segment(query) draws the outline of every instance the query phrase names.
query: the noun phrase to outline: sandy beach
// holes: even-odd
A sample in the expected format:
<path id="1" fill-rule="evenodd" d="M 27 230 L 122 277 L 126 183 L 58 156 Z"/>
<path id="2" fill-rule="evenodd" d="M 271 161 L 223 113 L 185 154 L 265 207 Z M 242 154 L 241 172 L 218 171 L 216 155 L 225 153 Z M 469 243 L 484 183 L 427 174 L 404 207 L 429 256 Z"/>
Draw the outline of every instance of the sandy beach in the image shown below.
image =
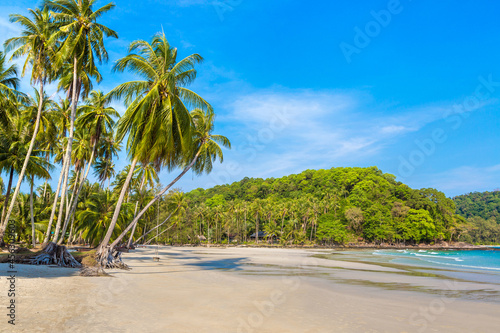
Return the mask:
<path id="1" fill-rule="evenodd" d="M 78 270 L 55 267 L 16 265 L 16 327 L 8 326 L 5 314 L 0 325 L 1 332 L 287 332 L 497 332 L 500 322 L 500 281 L 468 281 L 465 277 L 451 278 L 439 273 L 426 274 L 402 267 L 312 257 L 329 255 L 333 250 L 312 250 L 249 248 L 163 247 L 159 249 L 160 262 L 153 261 L 155 247 L 137 249 L 122 256 L 132 270 L 110 270 L 111 277 L 78 277 Z M 6 272 L 7 264 L 1 264 L 1 304 L 8 305 Z"/>

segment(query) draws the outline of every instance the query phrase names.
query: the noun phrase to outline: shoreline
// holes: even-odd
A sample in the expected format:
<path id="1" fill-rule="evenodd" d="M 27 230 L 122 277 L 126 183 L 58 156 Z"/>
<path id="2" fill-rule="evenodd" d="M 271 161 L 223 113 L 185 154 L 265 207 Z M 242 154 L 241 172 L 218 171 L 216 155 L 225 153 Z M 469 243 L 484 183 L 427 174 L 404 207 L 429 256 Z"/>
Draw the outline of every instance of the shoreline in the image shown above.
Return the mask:
<path id="1" fill-rule="evenodd" d="M 454 244 L 445 246 L 443 245 L 429 245 L 425 244 L 415 245 L 377 245 L 373 244 L 334 246 L 310 245 L 289 245 L 285 246 L 277 244 L 229 244 L 231 245 L 223 244 L 175 244 L 171 245 L 159 244 L 159 246 L 181 247 L 192 248 L 259 248 L 282 249 L 307 249 L 330 250 L 328 249 L 336 250 L 343 249 L 341 250 L 368 249 L 421 249 L 444 250 L 468 250 L 489 249 L 496 248 L 500 249 L 500 245 L 470 245 L 472 244 L 458 245 Z M 143 245 L 138 244 L 136 248 L 157 246 L 155 244 Z"/>
<path id="2" fill-rule="evenodd" d="M 162 246 L 158 248 L 159 262 L 155 262 L 156 245 L 123 253 L 123 260 L 133 269 L 129 270 L 107 270 L 111 277 L 77 277 L 78 269 L 67 269 L 56 267 L 19 265 L 18 270 L 25 272 L 19 276 L 19 293 L 18 332 L 53 331 L 88 332 L 90 327 L 93 331 L 205 332 L 232 332 L 243 333 L 266 332 L 300 332 L 317 333 L 342 332 L 367 332 L 412 331 L 494 332 L 500 324 L 497 314 L 500 310 L 500 284 L 480 282 L 445 276 L 438 272 L 424 272 L 402 265 L 385 266 L 381 264 L 318 258 L 313 255 L 329 253 L 328 249 L 292 249 L 237 247 L 178 247 Z M 1 294 L 0 301 L 5 302 L 5 296 Z"/>

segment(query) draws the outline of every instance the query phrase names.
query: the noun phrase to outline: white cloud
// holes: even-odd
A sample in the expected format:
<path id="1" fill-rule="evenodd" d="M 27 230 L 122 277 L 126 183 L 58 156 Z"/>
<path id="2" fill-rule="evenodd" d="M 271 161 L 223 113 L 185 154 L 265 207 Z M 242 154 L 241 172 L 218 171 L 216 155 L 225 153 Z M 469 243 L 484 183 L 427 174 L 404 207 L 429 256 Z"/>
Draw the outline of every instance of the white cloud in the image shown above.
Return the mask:
<path id="1" fill-rule="evenodd" d="M 429 186 L 436 188 L 452 195 L 456 195 L 476 191 L 490 191 L 500 187 L 500 164 L 496 165 L 484 167 L 472 166 L 467 165 L 455 168 L 436 174 L 427 176 L 428 180 Z"/>

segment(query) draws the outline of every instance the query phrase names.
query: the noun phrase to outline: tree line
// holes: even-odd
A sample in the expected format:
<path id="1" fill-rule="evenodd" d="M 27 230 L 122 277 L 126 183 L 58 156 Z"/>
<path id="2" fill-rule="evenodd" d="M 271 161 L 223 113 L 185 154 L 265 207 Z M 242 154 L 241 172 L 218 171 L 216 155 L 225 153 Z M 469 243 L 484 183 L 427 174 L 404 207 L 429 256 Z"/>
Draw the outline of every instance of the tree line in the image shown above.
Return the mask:
<path id="1" fill-rule="evenodd" d="M 500 244 L 500 191 L 497 190 L 492 192 L 475 192 L 454 197 L 453 199 L 457 207 L 457 213 L 467 219 L 467 234 L 464 239 L 469 242 L 481 244 Z"/>
<path id="2" fill-rule="evenodd" d="M 384 173 L 375 167 L 365 168 L 334 168 L 327 170 L 307 170 L 299 174 L 278 178 L 262 179 L 245 178 L 241 181 L 208 189 L 197 189 L 186 193 L 186 208 L 182 215 L 175 218 L 182 220 L 177 231 L 174 225 L 161 241 L 170 242 L 192 242 L 201 236 L 209 242 L 220 242 L 271 241 L 285 244 L 323 244 L 327 245 L 364 242 L 394 244 L 436 243 L 442 241 L 462 241 L 470 237 L 467 221 L 457 213 L 454 201 L 435 189 L 413 189 L 395 180 L 395 176 Z M 263 239 L 255 238 L 261 232 Z"/>

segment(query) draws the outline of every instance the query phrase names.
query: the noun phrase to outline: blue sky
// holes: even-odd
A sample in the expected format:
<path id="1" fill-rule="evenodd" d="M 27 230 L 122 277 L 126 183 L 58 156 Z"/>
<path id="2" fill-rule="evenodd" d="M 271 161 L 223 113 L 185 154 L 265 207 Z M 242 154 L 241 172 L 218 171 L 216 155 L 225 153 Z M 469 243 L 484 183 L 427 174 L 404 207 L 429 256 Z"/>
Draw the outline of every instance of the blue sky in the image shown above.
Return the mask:
<path id="1" fill-rule="evenodd" d="M 376 166 L 414 188 L 434 187 L 451 196 L 474 191 L 492 190 L 500 187 L 499 123 L 500 69 L 500 2 L 407 0 L 342 2 L 337 1 L 187 0 L 119 0 L 115 9 L 103 18 L 103 23 L 117 31 L 121 38 L 106 42 L 111 60 L 100 68 L 105 80 L 97 87 L 106 92 L 125 80 L 134 78 L 129 74 L 112 74 L 110 70 L 114 61 L 125 55 L 129 43 L 138 39 L 148 39 L 163 28 L 171 44 L 177 47 L 181 56 L 198 53 L 206 59 L 198 68 L 199 76 L 192 88 L 209 101 L 217 112 L 216 132 L 231 138 L 233 149 L 225 152 L 224 164 L 216 166 L 211 174 L 199 177 L 188 174 L 177 185 L 184 190 L 233 182 L 245 177 L 278 177 L 311 169 L 354 166 Z M 9 0 L 0 2 L 0 40 L 17 34 L 19 29 L 8 21 L 8 13 L 26 13 L 26 9 L 35 7 L 39 1 L 18 0 L 14 7 Z M 128 162 L 123 153 L 116 162 L 118 171 Z M 176 176 L 163 171 L 160 180 L 165 184 Z M 30 92 L 29 82 L 25 79 L 23 89 Z M 116 103 L 117 110 L 123 112 L 125 107 Z M 99 6 L 109 1 L 99 1 Z"/>

